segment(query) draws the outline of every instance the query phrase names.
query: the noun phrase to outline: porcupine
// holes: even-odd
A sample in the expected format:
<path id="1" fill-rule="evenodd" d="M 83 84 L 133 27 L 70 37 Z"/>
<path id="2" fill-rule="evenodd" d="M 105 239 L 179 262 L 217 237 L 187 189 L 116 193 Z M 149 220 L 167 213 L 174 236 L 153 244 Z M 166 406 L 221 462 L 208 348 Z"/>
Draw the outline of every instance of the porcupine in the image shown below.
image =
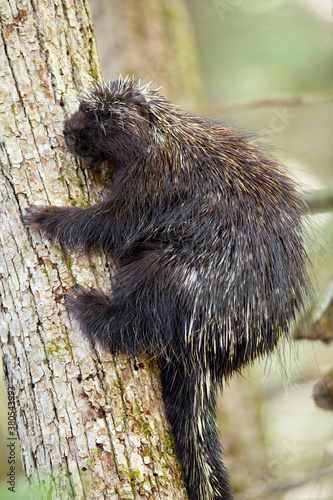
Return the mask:
<path id="1" fill-rule="evenodd" d="M 114 353 L 120 351 L 135 355 L 145 354 L 161 360 L 164 404 L 174 437 L 176 454 L 180 459 L 190 500 L 233 499 L 233 493 L 222 457 L 215 420 L 215 392 L 231 375 L 256 358 L 271 352 L 303 306 L 307 286 L 306 257 L 301 217 L 304 207 L 293 182 L 283 172 L 275 160 L 263 153 L 252 141 L 229 128 L 185 112 L 165 99 L 156 91 L 131 78 L 120 79 L 96 86 L 82 95 L 78 111 L 65 123 L 64 134 L 68 150 L 82 158 L 91 168 L 105 161 L 114 177 L 105 199 L 98 204 L 86 207 L 29 207 L 25 222 L 65 247 L 87 249 L 95 246 L 112 255 L 117 263 L 111 296 L 76 285 L 66 305 L 79 322 L 83 332 L 100 341 Z"/>

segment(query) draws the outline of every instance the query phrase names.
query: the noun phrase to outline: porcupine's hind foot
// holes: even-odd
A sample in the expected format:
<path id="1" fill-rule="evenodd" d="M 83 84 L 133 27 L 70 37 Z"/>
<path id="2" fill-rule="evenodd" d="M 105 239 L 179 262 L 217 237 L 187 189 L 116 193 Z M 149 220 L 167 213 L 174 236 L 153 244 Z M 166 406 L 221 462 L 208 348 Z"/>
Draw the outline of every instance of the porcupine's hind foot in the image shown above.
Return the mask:
<path id="1" fill-rule="evenodd" d="M 136 248 L 135 259 L 131 262 L 127 261 L 120 266 L 113 277 L 112 298 L 96 290 L 87 290 L 77 284 L 73 289 L 73 297 L 67 297 L 68 309 L 80 324 L 81 329 L 92 338 L 100 341 L 113 352 L 120 351 L 135 355 L 144 354 L 155 357 L 162 355 L 165 348 L 172 343 L 173 338 L 178 338 L 178 350 L 183 342 L 185 323 L 190 314 L 184 300 L 181 306 L 182 314 L 179 314 L 179 295 L 185 295 L 186 287 L 178 279 L 177 288 L 169 271 L 170 263 L 175 266 L 185 262 L 185 257 L 177 254 L 170 245 L 164 247 L 158 243 L 150 245 Z M 175 298 L 175 292 L 184 286 L 184 294 L 179 294 Z"/>
<path id="2" fill-rule="evenodd" d="M 110 298 L 101 292 L 95 289 L 86 289 L 77 283 L 72 289 L 73 295 L 65 295 L 66 305 L 71 317 L 75 318 L 78 322 L 82 331 L 86 333 L 90 338 L 99 340 L 104 345 L 108 347 L 113 352 L 121 350 L 122 346 L 120 335 L 121 331 L 121 325 L 117 323 L 118 319 L 117 309 Z"/>
<path id="3" fill-rule="evenodd" d="M 133 293 L 129 298 L 123 295 L 117 295 L 117 286 L 114 291 L 112 299 L 96 289 L 87 290 L 77 283 L 72 289 L 73 295 L 65 295 L 66 304 L 71 317 L 75 318 L 78 322 L 82 331 L 88 335 L 91 339 L 99 341 L 102 345 L 107 347 L 112 353 L 119 352 L 124 352 L 133 355 L 144 353 L 156 354 L 155 343 L 152 334 L 150 337 L 151 326 L 146 314 L 137 307 L 135 296 Z"/>

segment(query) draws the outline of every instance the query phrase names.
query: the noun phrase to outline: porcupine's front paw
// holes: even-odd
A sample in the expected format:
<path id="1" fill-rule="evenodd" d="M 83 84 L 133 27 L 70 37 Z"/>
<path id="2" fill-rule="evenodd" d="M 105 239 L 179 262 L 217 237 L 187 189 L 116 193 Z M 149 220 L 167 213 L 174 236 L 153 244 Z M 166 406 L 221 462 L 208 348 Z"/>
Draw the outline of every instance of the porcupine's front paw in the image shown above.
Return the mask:
<path id="1" fill-rule="evenodd" d="M 48 236 L 48 237 L 55 238 L 57 237 L 58 227 L 58 222 L 57 211 L 58 207 L 46 206 L 37 206 L 33 205 L 26 208 L 27 215 L 23 215 L 22 219 L 25 225 L 30 227 L 35 230 L 39 230 Z"/>
<path id="2" fill-rule="evenodd" d="M 107 344 L 107 340 L 104 336 L 106 326 L 112 312 L 113 307 L 109 298 L 99 291 L 95 289 L 88 290 L 77 284 L 72 287 L 73 294 L 70 296 L 65 294 L 66 305 L 70 315 L 78 321 L 83 332 L 92 338 L 97 338 Z"/>

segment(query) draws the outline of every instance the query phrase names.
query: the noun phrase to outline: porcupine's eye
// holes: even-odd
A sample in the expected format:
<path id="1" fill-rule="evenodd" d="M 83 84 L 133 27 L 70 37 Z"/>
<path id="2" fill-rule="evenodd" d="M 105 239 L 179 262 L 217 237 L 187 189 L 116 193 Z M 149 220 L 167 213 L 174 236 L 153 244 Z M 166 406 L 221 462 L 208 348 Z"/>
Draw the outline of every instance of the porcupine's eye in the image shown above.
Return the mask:
<path id="1" fill-rule="evenodd" d="M 99 124 L 99 128 L 101 129 L 103 133 L 106 133 L 106 129 L 107 131 L 110 127 L 111 121 L 111 116 L 107 115 L 108 116 L 104 115 L 105 116 L 100 117 L 99 121 L 98 119 Z"/>

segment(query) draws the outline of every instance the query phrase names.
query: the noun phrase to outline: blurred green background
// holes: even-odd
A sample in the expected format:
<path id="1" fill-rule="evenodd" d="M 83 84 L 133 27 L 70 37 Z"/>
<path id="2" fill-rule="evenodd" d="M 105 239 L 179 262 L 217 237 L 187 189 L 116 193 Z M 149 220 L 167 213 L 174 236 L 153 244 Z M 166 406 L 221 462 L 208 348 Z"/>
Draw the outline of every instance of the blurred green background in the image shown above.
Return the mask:
<path id="1" fill-rule="evenodd" d="M 204 101 L 211 111 L 218 110 L 210 116 L 242 130 L 257 133 L 265 144 L 272 146 L 272 150 L 295 178 L 307 189 L 333 188 L 332 140 L 333 120 L 333 50 L 331 1 L 317 0 L 220 1 L 204 2 L 188 0 L 187 4 L 192 18 L 197 43 L 203 86 Z M 311 398 L 313 385 L 333 366 L 333 346 L 302 341 L 286 347 L 271 360 L 258 363 L 230 383 L 219 403 L 219 419 L 222 442 L 226 451 L 226 459 L 234 488 L 244 500 L 261 498 L 291 500 L 333 500 L 333 414 L 317 408 Z M 312 275 L 317 287 L 318 298 L 324 296 L 333 274 L 333 227 L 331 214 L 311 218 L 313 242 L 310 249 L 313 265 Z M 291 107 L 283 106 L 245 109 L 241 107 L 225 113 L 218 112 L 221 105 L 230 101 L 242 101 L 290 94 L 294 95 L 309 94 L 314 102 L 322 95 L 331 96 L 324 103 Z"/>
<path id="2" fill-rule="evenodd" d="M 295 94 L 327 91 L 333 94 L 333 50 L 331 4 L 330 0 L 296 1 L 281 0 L 223 1 L 202 2 L 195 0 L 188 0 L 188 5 L 193 21 L 199 54 L 201 71 L 204 83 L 204 97 L 208 103 L 218 103 L 285 93 Z M 316 177 L 318 185 L 333 186 L 332 145 L 333 101 L 315 106 L 302 106 L 290 108 L 269 108 L 229 113 L 218 117 L 238 127 L 260 132 L 266 131 L 270 143 L 276 146 L 279 157 L 286 162 L 300 165 L 300 169 Z"/>
<path id="3" fill-rule="evenodd" d="M 176 101 L 194 112 L 200 112 L 242 130 L 256 134 L 266 143 L 294 177 L 306 188 L 333 188 L 332 148 L 333 100 L 333 50 L 331 0 L 225 0 L 204 1 L 187 0 L 186 4 L 192 24 L 197 50 L 197 69 L 201 85 L 195 84 L 196 90 L 190 100 Z M 226 461 L 238 499 L 303 500 L 333 500 L 333 414 L 317 408 L 311 398 L 313 384 L 333 366 L 333 347 L 303 341 L 283 348 L 272 360 L 257 363 L 240 377 L 233 379 L 219 402 L 218 421 L 220 426 L 222 442 L 226 452 Z M 332 278 L 333 236 L 332 214 L 317 216 L 312 222 L 313 243 L 310 249 L 313 263 L 312 275 L 316 285 L 319 304 Z M 108 30 L 102 8 L 103 0 L 90 0 L 105 79 L 114 79 L 118 73 L 108 52 Z M 223 105 L 231 101 L 241 103 L 245 100 L 288 94 L 309 96 L 314 103 L 310 105 L 244 108 L 240 105 L 222 113 Z M 156 66 L 144 69 L 138 76 L 144 81 L 152 80 L 151 74 L 157 75 L 158 84 L 163 83 L 163 60 Z M 5 450 L 6 428 L 6 409 L 4 403 L 1 407 L 0 427 L 3 433 L 0 437 L 0 447 Z M 26 498 L 27 492 L 12 494 L 4 487 L 0 492 L 1 499 L 14 498 Z M 7 474 L 7 456 L 3 452 L 0 456 L 0 473 Z M 315 104 L 321 95 L 327 95 L 325 102 Z M 140 1 L 135 15 L 140 16 Z M 5 391 L 2 387 L 2 401 L 5 401 Z M 168 80 L 174 76 L 168 72 Z"/>

